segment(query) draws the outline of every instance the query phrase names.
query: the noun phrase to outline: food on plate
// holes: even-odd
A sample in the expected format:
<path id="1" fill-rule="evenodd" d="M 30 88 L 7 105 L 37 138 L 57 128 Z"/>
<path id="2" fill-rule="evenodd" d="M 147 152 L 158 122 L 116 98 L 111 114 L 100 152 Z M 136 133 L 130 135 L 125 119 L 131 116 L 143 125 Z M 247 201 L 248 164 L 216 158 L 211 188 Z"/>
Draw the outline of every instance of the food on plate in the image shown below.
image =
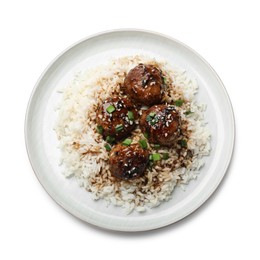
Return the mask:
<path id="1" fill-rule="evenodd" d="M 109 162 L 110 166 L 111 174 L 116 177 L 123 180 L 132 180 L 144 175 L 145 170 L 147 165 L 149 161 L 149 151 L 138 144 L 131 144 L 131 139 L 127 139 L 123 142 L 118 144 L 113 147 L 110 153 L 109 158 Z"/>
<path id="2" fill-rule="evenodd" d="M 146 133 L 148 140 L 152 143 L 157 143 L 163 146 L 167 146 L 169 147 L 173 145 L 180 133 L 181 129 L 181 119 L 179 113 L 173 105 L 154 105 L 143 113 L 140 122 L 140 127 L 143 132 Z"/>
<path id="3" fill-rule="evenodd" d="M 122 88 L 129 97 L 131 99 L 138 104 L 147 105 L 159 104 L 162 100 L 164 88 L 164 79 L 161 70 L 157 67 L 153 65 L 149 64 L 143 64 L 141 63 L 129 71 L 124 81 Z"/>
<path id="4" fill-rule="evenodd" d="M 175 196 L 175 192 L 181 192 L 178 188 L 184 188 L 192 180 L 196 179 L 205 162 L 205 156 L 210 155 L 210 133 L 204 118 L 205 105 L 198 103 L 196 95 L 198 91 L 198 85 L 195 79 L 189 77 L 186 71 L 166 62 L 139 55 L 117 58 L 106 64 L 78 74 L 68 86 L 61 90 L 62 99 L 58 107 L 57 118 L 55 129 L 58 139 L 61 153 L 61 166 L 65 177 L 75 177 L 81 187 L 87 191 L 85 195 L 99 201 L 101 209 L 102 201 L 125 209 L 126 213 L 148 211 Z M 103 206 L 104 211 L 108 210 Z"/>
<path id="5" fill-rule="evenodd" d="M 131 131 L 135 129 L 136 125 L 135 120 L 137 120 L 138 116 L 137 110 L 131 101 L 128 98 L 116 96 L 104 100 L 98 107 L 97 112 L 97 129 L 100 134 L 102 134 L 105 139 L 110 143 L 117 141 L 125 137 L 131 133 Z"/>

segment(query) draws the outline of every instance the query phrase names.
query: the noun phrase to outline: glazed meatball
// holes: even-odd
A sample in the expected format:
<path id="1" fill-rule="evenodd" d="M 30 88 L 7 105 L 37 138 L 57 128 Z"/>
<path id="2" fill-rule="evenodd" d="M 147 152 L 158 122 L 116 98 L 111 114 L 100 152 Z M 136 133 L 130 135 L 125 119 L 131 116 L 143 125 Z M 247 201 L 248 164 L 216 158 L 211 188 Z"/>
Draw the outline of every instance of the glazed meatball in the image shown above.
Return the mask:
<path id="1" fill-rule="evenodd" d="M 145 149 L 141 148 L 140 144 L 133 144 L 126 146 L 121 144 L 117 144 L 111 150 L 109 159 L 111 174 L 117 178 L 124 180 L 132 180 L 144 175 L 145 170 L 147 165 L 149 161 L 149 151 Z"/>
<path id="2" fill-rule="evenodd" d="M 152 143 L 157 143 L 164 146 L 171 146 L 176 140 L 180 133 L 180 116 L 173 105 L 154 105 L 149 109 L 143 112 L 140 122 L 140 127 L 142 131 L 148 135 L 148 140 Z"/>
<path id="3" fill-rule="evenodd" d="M 97 113 L 97 117 L 96 121 L 98 126 L 97 125 L 99 131 L 103 136 L 105 138 L 110 138 L 110 142 L 117 141 L 129 135 L 136 125 L 135 122 L 138 116 L 137 110 L 133 104 L 129 99 L 121 97 L 114 97 L 106 99 L 102 104 L 98 105 Z"/>
<path id="4" fill-rule="evenodd" d="M 145 105 L 149 106 L 154 104 L 158 104 L 162 101 L 163 93 L 164 83 L 161 70 L 153 65 L 148 65 L 140 64 L 131 70 L 130 70 L 126 77 L 122 86 L 122 90 L 127 94 L 129 98 L 138 104 Z"/>

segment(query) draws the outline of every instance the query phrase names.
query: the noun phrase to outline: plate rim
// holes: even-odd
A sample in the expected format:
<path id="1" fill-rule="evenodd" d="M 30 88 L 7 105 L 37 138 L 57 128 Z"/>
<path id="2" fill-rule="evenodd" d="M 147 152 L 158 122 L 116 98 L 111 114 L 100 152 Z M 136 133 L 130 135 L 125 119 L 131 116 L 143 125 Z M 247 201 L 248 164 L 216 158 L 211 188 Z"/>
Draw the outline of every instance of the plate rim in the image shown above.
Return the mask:
<path id="1" fill-rule="evenodd" d="M 153 230 L 165 227 L 173 224 L 185 218 L 200 208 L 212 195 L 216 191 L 223 179 L 226 174 L 231 163 L 233 157 L 236 135 L 236 126 L 235 121 L 234 110 L 229 96 L 224 84 L 216 72 L 210 64 L 198 53 L 190 47 L 178 40 L 170 36 L 157 32 L 149 30 L 142 29 L 128 28 L 123 28 L 121 29 L 115 29 L 102 31 L 88 36 L 83 38 L 72 44 L 55 57 L 48 65 L 43 71 L 33 87 L 27 106 L 25 115 L 24 126 L 24 132 L 25 144 L 28 158 L 33 171 L 36 177 L 41 185 L 50 197 L 60 206 L 69 213 L 74 216 L 91 225 L 102 229 L 115 231 L 126 232 L 139 232 Z M 166 224 L 149 227 L 141 228 L 140 227 L 136 229 L 132 226 L 131 228 L 113 228 L 106 225 L 98 224 L 85 219 L 79 214 L 68 209 L 58 198 L 54 198 L 41 181 L 35 169 L 31 158 L 31 154 L 29 150 L 28 121 L 29 114 L 33 99 L 41 81 L 49 70 L 64 54 L 78 45 L 93 38 L 104 35 L 116 33 L 133 33 L 135 32 L 140 33 L 144 33 L 165 38 L 178 44 L 185 48 L 194 54 L 204 63 L 217 79 L 219 82 L 226 98 L 226 101 L 230 109 L 229 111 L 232 120 L 231 125 L 230 133 L 232 134 L 232 139 L 230 145 L 231 148 L 227 157 L 226 164 L 222 173 L 215 185 L 208 194 L 202 198 L 198 204 L 194 207 L 188 211 L 183 215 Z"/>

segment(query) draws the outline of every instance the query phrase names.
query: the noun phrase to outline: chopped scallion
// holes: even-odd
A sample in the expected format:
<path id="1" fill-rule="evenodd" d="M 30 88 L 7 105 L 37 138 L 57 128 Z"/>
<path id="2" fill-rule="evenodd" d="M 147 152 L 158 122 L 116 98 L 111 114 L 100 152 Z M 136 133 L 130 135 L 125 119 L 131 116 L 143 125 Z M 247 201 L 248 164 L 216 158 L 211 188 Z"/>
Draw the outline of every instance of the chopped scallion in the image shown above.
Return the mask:
<path id="1" fill-rule="evenodd" d="M 111 151 L 111 146 L 109 144 L 105 144 L 105 146 L 104 146 L 107 151 Z"/>
<path id="2" fill-rule="evenodd" d="M 124 145 L 128 146 L 132 143 L 132 139 L 126 138 L 128 139 L 126 139 L 121 143 Z"/>
<path id="3" fill-rule="evenodd" d="M 193 112 L 189 110 L 183 113 L 186 115 L 189 115 L 193 113 Z"/>
<path id="4" fill-rule="evenodd" d="M 134 113 L 132 111 L 128 111 L 127 114 L 128 119 L 131 121 L 135 120 L 134 119 Z"/>
<path id="5" fill-rule="evenodd" d="M 147 114 L 146 121 L 150 122 L 151 121 L 152 121 L 156 114 L 157 113 L 151 112 L 148 116 Z"/>
<path id="6" fill-rule="evenodd" d="M 117 109 L 112 105 L 109 105 L 106 110 L 107 112 L 111 114 L 112 113 Z"/>
<path id="7" fill-rule="evenodd" d="M 147 149 L 148 147 L 147 143 L 145 139 L 141 139 L 139 142 L 140 146 L 144 149 Z"/>
<path id="8" fill-rule="evenodd" d="M 165 160 L 169 159 L 169 153 L 163 153 L 162 155 L 162 159 Z"/>
<path id="9" fill-rule="evenodd" d="M 149 114 L 146 118 L 146 121 L 149 122 L 152 120 L 152 116 L 151 118 Z"/>
<path id="10" fill-rule="evenodd" d="M 184 140 L 180 140 L 180 144 L 182 148 L 188 147 L 187 146 L 187 141 L 183 139 Z"/>
<path id="11" fill-rule="evenodd" d="M 97 129 L 98 133 L 101 134 L 103 133 L 103 127 L 99 125 L 98 124 Z"/>
<path id="12" fill-rule="evenodd" d="M 144 133 L 143 134 L 146 139 L 148 139 L 149 136 L 147 132 L 146 132 Z"/>
<path id="13" fill-rule="evenodd" d="M 158 117 L 154 117 L 150 122 L 150 125 L 154 125 L 159 121 Z"/>
<path id="14" fill-rule="evenodd" d="M 157 153 L 153 153 L 155 154 L 152 154 L 152 160 L 155 161 L 159 161 L 161 159 L 161 155 Z"/>
<path id="15" fill-rule="evenodd" d="M 183 105 L 184 101 L 185 100 L 178 99 L 180 100 L 176 100 L 175 103 L 176 106 L 181 107 Z"/>
<path id="16" fill-rule="evenodd" d="M 167 81 L 166 77 L 163 77 L 163 80 L 164 84 L 167 84 Z"/>
<path id="17" fill-rule="evenodd" d="M 111 144 L 112 143 L 115 141 L 115 138 L 111 136 L 107 136 L 106 139 L 107 142 Z"/>
<path id="18" fill-rule="evenodd" d="M 118 132 L 122 131 L 124 127 L 122 126 L 124 125 L 120 124 L 118 126 L 117 124 L 115 128 L 116 132 Z"/>

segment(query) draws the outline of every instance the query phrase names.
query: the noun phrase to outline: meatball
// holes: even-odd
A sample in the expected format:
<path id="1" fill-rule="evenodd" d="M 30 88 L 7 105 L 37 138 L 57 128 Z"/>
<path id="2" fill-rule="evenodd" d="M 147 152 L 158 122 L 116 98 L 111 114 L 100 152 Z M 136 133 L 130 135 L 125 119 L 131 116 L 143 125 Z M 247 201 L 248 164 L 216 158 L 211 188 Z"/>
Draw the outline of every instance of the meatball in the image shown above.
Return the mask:
<path id="1" fill-rule="evenodd" d="M 102 104 L 98 106 L 97 113 L 97 118 L 96 120 L 98 127 L 99 132 L 103 135 L 104 138 L 108 138 L 110 142 L 117 141 L 129 135 L 136 125 L 135 122 L 138 116 L 138 112 L 133 104 L 129 99 L 121 97 L 113 97 L 105 100 Z"/>
<path id="2" fill-rule="evenodd" d="M 138 104 L 150 106 L 151 105 L 160 103 L 162 99 L 163 95 L 164 82 L 161 70 L 153 65 L 148 65 L 140 64 L 131 70 L 130 70 L 126 77 L 122 86 L 122 90 L 127 94 L 129 98 Z"/>
<path id="3" fill-rule="evenodd" d="M 126 146 L 121 144 L 117 144 L 111 150 L 109 159 L 111 174 L 117 178 L 124 180 L 131 180 L 143 176 L 147 165 L 149 161 L 149 151 L 145 149 L 141 148 L 140 144 L 131 144 L 130 146 Z"/>
<path id="4" fill-rule="evenodd" d="M 180 128 L 181 122 L 179 113 L 176 110 L 174 106 L 170 105 L 154 105 L 149 109 L 144 112 L 140 120 L 140 127 L 142 131 L 148 135 L 148 140 L 152 143 L 157 143 L 164 146 L 171 146 L 176 140 L 180 133 Z"/>

